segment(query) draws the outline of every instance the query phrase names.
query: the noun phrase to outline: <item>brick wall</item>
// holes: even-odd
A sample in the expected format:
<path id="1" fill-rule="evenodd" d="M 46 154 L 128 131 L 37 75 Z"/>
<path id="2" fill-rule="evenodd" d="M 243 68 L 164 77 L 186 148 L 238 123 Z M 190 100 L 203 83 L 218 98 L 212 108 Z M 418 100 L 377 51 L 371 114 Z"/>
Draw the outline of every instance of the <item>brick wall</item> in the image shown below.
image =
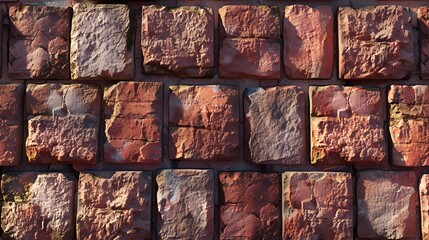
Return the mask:
<path id="1" fill-rule="evenodd" d="M 15 1 L 0 0 L 1 63 L 0 104 L 1 226 L 4 239 L 330 239 L 429 239 L 429 85 L 425 84 L 429 76 L 429 1 L 243 1 L 198 1 L 188 0 L 95 4 L 64 1 L 44 2 L 39 0 Z"/>

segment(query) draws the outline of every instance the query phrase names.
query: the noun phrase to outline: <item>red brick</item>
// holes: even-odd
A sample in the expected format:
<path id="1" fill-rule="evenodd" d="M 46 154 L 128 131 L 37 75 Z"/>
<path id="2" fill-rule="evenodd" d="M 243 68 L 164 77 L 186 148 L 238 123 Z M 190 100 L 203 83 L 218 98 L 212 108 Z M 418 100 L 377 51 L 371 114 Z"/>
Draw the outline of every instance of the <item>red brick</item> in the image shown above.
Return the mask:
<path id="1" fill-rule="evenodd" d="M 159 74 L 170 74 L 182 77 L 205 77 L 213 75 L 214 63 L 214 31 L 213 14 L 211 9 L 194 6 L 186 6 L 172 9 L 167 7 L 151 5 L 153 6 L 143 6 L 142 11 L 141 47 L 143 54 L 143 67 L 145 72 Z"/>
<path id="2" fill-rule="evenodd" d="M 418 26 L 419 32 L 420 52 L 420 75 L 422 79 L 429 79 L 429 7 L 427 6 L 422 6 L 418 8 Z"/>
<path id="3" fill-rule="evenodd" d="M 416 177 L 414 172 L 399 172 L 374 170 L 358 172 L 357 193 L 357 211 L 358 215 L 357 222 L 357 234 L 359 238 L 368 239 L 413 239 L 417 236 L 416 207 L 417 202 Z"/>
<path id="4" fill-rule="evenodd" d="M 305 5 L 291 5 L 285 7 L 285 12 L 283 24 L 284 48 L 283 46 L 284 68 L 287 76 L 292 79 L 327 79 L 331 78 L 334 59 L 333 31 L 333 14 L 331 6 L 322 6 L 313 8 Z"/>
<path id="5" fill-rule="evenodd" d="M 209 85 L 207 86 L 174 86 L 170 87 L 169 103 L 170 145 L 170 158 L 181 160 L 224 160 L 239 159 L 239 146 L 240 142 L 239 133 L 239 88 L 215 85 Z"/>
<path id="6" fill-rule="evenodd" d="M 10 29 L 9 52 L 9 77 L 13 79 L 68 79 L 70 74 L 69 63 L 70 27 L 72 12 L 70 8 L 60 8 L 44 6 L 33 6 L 23 5 L 9 7 Z"/>
<path id="7" fill-rule="evenodd" d="M 338 14 L 339 54 L 339 76 L 343 79 L 401 79 L 409 77 L 414 68 L 412 20 L 412 14 L 409 9 L 401 6 L 385 5 L 383 6 L 372 6 L 359 9 L 353 9 L 349 7 L 341 7 Z"/>
<path id="8" fill-rule="evenodd" d="M 124 238 L 149 239 L 151 235 L 151 194 L 152 190 L 151 177 L 145 173 L 140 171 L 121 172 L 101 171 L 103 172 L 81 173 L 79 177 L 78 194 L 78 207 L 76 220 L 77 232 L 77 239 L 101 239 Z"/>
<path id="9" fill-rule="evenodd" d="M 105 88 L 104 94 L 106 135 L 107 138 L 104 144 L 104 159 L 106 162 L 119 163 L 153 163 L 161 161 L 162 153 L 162 83 L 136 82 L 121 82 Z"/>
<path id="10" fill-rule="evenodd" d="M 352 163 L 354 164 L 369 163 L 378 164 L 385 163 L 387 159 L 387 153 L 384 128 L 384 94 L 380 89 L 374 88 L 331 86 L 325 86 L 321 87 L 311 86 L 309 89 L 311 118 L 310 122 L 311 132 L 311 163 L 334 164 Z"/>
<path id="11" fill-rule="evenodd" d="M 220 230 L 219 228 L 220 239 L 263 239 L 270 240 L 281 239 L 280 224 L 280 190 L 279 186 L 280 179 L 278 174 L 268 174 L 252 172 L 221 172 L 219 175 L 221 200 L 220 213 Z"/>
<path id="12" fill-rule="evenodd" d="M 306 164 L 305 101 L 305 96 L 303 90 L 296 86 L 280 86 L 282 87 L 262 88 L 247 88 L 245 94 L 245 134 L 249 156 L 246 156 L 253 162 L 259 164 Z"/>
<path id="13" fill-rule="evenodd" d="M 282 174 L 283 190 L 283 239 L 353 239 L 353 182 L 351 173 L 331 172 L 286 172 Z"/>
<path id="14" fill-rule="evenodd" d="M 422 236 L 421 234 L 422 239 L 428 239 L 429 237 L 429 174 L 423 174 L 420 183 L 419 187 L 420 203 L 421 224 Z"/>

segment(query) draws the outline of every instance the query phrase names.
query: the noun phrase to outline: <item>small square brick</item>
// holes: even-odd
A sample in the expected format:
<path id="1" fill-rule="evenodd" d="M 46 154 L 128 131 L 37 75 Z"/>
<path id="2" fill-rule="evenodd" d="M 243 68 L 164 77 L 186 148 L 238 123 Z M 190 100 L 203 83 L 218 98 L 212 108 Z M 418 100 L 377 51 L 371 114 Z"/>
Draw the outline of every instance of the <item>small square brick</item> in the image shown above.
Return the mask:
<path id="1" fill-rule="evenodd" d="M 70 74 L 69 63 L 70 27 L 72 12 L 71 8 L 61 8 L 45 6 L 33 6 L 24 5 L 20 6 L 13 6 L 9 8 L 10 29 L 9 48 L 9 77 L 13 79 L 68 79 Z"/>
<path id="2" fill-rule="evenodd" d="M 219 175 L 221 200 L 220 213 L 220 239 L 246 239 L 250 240 L 253 239 L 270 240 L 281 239 L 280 222 L 280 181 L 279 174 L 268 174 L 252 172 L 221 172 Z"/>
<path id="3" fill-rule="evenodd" d="M 97 159 L 99 119 L 100 118 L 101 100 L 100 91 L 98 87 L 94 85 L 74 84 L 67 85 L 63 84 L 28 84 L 26 92 L 26 107 L 28 123 L 28 134 L 26 142 L 26 153 L 29 161 L 36 163 L 74 163 L 78 162 L 85 163 L 95 163 Z"/>
<path id="4" fill-rule="evenodd" d="M 106 171 L 101 172 L 81 173 L 79 177 L 78 194 L 78 207 L 76 220 L 77 232 L 77 239 L 150 239 L 151 235 L 151 194 L 152 190 L 151 177 L 145 173 L 140 171 L 134 171 L 126 172 L 120 171 L 116 172 Z"/>
<path id="5" fill-rule="evenodd" d="M 214 183 L 212 170 L 162 170 L 156 178 L 158 186 L 157 198 L 158 216 L 157 227 L 158 235 L 158 239 L 194 239 L 202 240 L 214 238 Z"/>
<path id="6" fill-rule="evenodd" d="M 138 82 L 120 82 L 120 83 L 106 87 L 104 91 L 104 112 L 106 128 L 105 132 L 107 138 L 104 144 L 104 161 L 114 163 L 156 163 L 162 161 L 162 125 L 163 121 L 162 114 L 162 92 L 163 88 L 161 83 Z"/>
<path id="7" fill-rule="evenodd" d="M 415 172 L 399 172 L 376 170 L 370 170 L 368 171 L 358 172 L 357 193 L 357 211 L 358 215 L 357 222 L 357 234 L 359 238 L 368 239 L 414 239 L 417 235 L 416 207 L 418 199 L 416 185 L 417 187 Z"/>
<path id="8" fill-rule="evenodd" d="M 419 185 L 420 203 L 421 225 L 422 235 L 422 239 L 429 239 L 429 174 L 423 174 Z"/>
<path id="9" fill-rule="evenodd" d="M 422 6 L 418 8 L 418 28 L 419 32 L 420 50 L 420 75 L 422 79 L 429 79 L 429 7 L 427 6 Z"/>
<path id="10" fill-rule="evenodd" d="M 133 78 L 134 74 L 134 50 L 133 36 L 130 21 L 130 10 L 128 6 L 124 4 L 99 4 L 77 3 L 73 5 L 73 12 L 71 35 L 71 50 L 70 55 L 71 65 L 71 79 L 103 79 L 126 80 Z"/>
<path id="11" fill-rule="evenodd" d="M 339 76 L 343 79 L 401 79 L 409 77 L 414 68 L 413 40 L 412 23 L 412 13 L 408 8 L 400 6 L 388 5 L 382 6 L 372 6 L 360 9 L 355 9 L 348 7 L 340 7 L 338 16 L 339 52 Z"/>
<path id="12" fill-rule="evenodd" d="M 73 174 L 63 173 L 39 173 L 27 172 L 25 173 L 8 173 L 2 175 L 1 190 L 3 195 L 1 225 L 5 239 L 74 239 L 74 204 L 75 180 Z"/>
<path id="13" fill-rule="evenodd" d="M 258 164 L 306 164 L 305 101 L 305 96 L 303 90 L 297 86 L 280 86 L 282 87 L 265 88 L 248 88 L 245 92 L 245 135 L 247 143 L 248 156 L 251 161 Z"/>
<path id="14" fill-rule="evenodd" d="M 172 74 L 181 77 L 207 77 L 213 75 L 214 67 L 214 31 L 213 14 L 211 8 L 203 8 L 195 6 L 185 6 L 177 8 L 170 8 L 162 6 L 152 6 L 142 6 L 142 12 L 141 46 L 143 54 L 143 67 L 145 72 L 157 74 Z"/>
<path id="15" fill-rule="evenodd" d="M 333 12 L 331 6 L 321 6 L 313 8 L 305 5 L 291 5 L 285 7 L 283 26 L 284 46 L 283 50 L 284 62 L 284 68 L 287 76 L 292 79 L 327 79 L 331 78 L 334 59 L 333 28 Z"/>
<path id="16" fill-rule="evenodd" d="M 239 106 L 240 98 L 239 89 L 235 87 L 222 86 L 216 85 L 210 85 L 206 86 L 170 86 L 169 105 L 170 158 L 180 160 L 230 160 L 239 158 L 240 141 L 239 134 Z"/>
<path id="17" fill-rule="evenodd" d="M 384 128 L 385 115 L 384 112 L 384 93 L 379 88 L 373 88 L 338 86 L 310 86 L 309 90 L 311 118 L 310 122 L 311 132 L 311 162 L 325 164 L 343 164 L 344 162 L 356 164 L 381 164 L 386 162 L 387 158 L 387 151 Z"/>
<path id="18" fill-rule="evenodd" d="M 282 174 L 283 192 L 283 239 L 353 239 L 353 182 L 351 173 L 331 172 L 286 172 Z"/>

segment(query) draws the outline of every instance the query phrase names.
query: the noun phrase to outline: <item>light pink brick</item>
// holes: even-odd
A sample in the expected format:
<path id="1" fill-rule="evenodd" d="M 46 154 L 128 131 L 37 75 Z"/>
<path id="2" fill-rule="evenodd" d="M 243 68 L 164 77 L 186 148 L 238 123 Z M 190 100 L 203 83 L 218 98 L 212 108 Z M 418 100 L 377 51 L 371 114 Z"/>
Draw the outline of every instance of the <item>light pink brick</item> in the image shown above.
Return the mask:
<path id="1" fill-rule="evenodd" d="M 420 206 L 420 214 L 421 221 L 422 239 L 428 239 L 429 237 L 429 174 L 423 174 L 419 185 Z"/>

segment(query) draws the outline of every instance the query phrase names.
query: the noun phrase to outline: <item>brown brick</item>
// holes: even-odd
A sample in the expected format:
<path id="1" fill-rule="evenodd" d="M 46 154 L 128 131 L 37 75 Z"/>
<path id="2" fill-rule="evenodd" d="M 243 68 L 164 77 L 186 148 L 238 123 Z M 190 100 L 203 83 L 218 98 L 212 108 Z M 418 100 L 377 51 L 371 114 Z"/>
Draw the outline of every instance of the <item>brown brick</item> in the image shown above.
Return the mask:
<path id="1" fill-rule="evenodd" d="M 429 7 L 427 6 L 422 6 L 418 8 L 418 26 L 419 32 L 420 52 L 420 75 L 422 79 L 429 79 Z"/>

